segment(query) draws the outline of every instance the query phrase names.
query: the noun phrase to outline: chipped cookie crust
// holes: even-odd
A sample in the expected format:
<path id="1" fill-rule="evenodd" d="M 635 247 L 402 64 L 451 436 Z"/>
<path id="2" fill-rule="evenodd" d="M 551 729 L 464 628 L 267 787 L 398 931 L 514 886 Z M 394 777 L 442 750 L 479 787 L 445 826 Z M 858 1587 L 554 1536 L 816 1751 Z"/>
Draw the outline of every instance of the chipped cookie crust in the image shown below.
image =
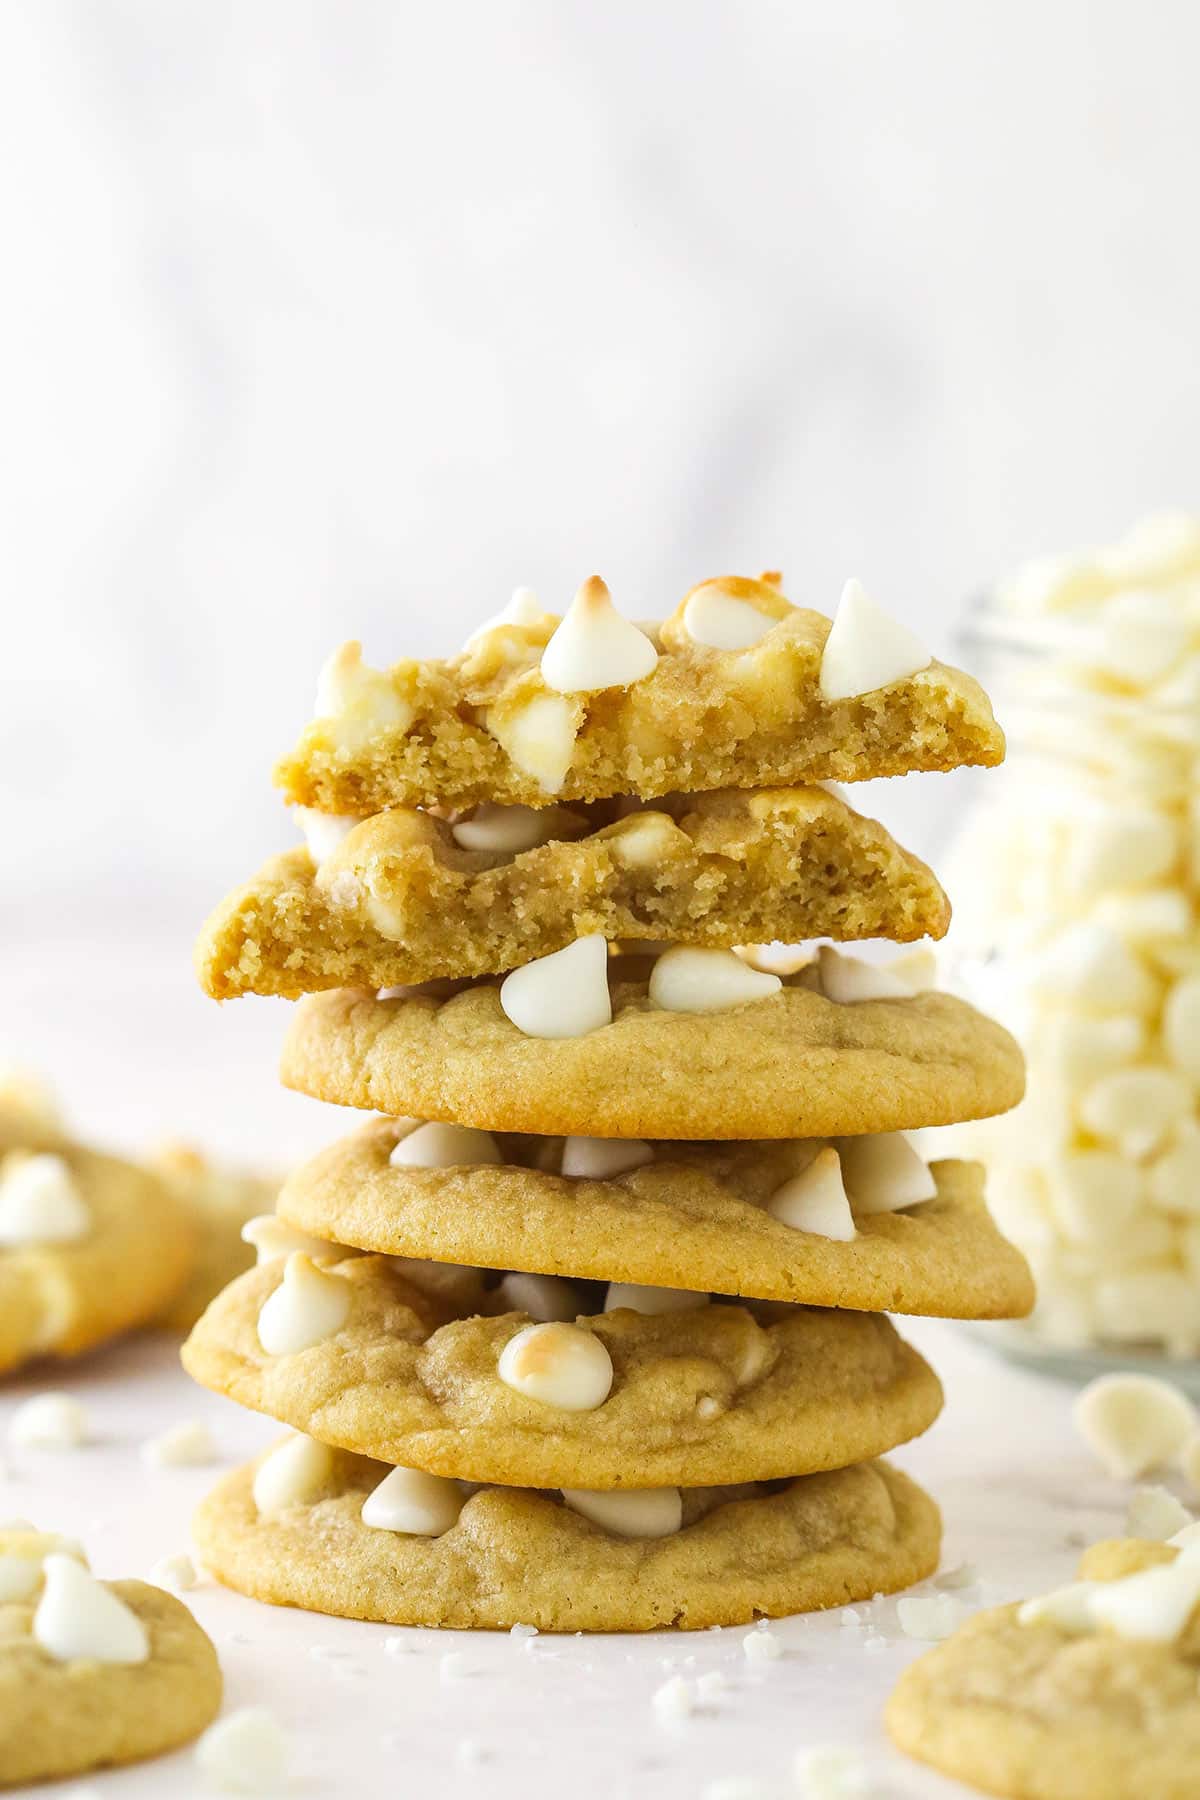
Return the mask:
<path id="1" fill-rule="evenodd" d="M 548 614 L 531 624 L 499 624 L 451 660 L 402 661 L 385 673 L 364 669 L 355 644 L 340 652 L 342 687 L 349 700 L 341 715 L 315 719 L 274 773 L 289 800 L 328 812 L 365 816 L 393 806 L 467 806 L 486 801 L 544 806 L 551 799 L 592 800 L 629 793 L 651 798 L 675 792 L 796 785 L 827 779 L 851 782 L 914 771 L 1000 763 L 1005 745 L 984 692 L 969 676 L 935 661 L 918 674 L 850 700 L 826 702 L 817 683 L 830 620 L 816 612 L 791 606 L 772 584 L 725 576 L 710 584 L 777 621 L 760 641 L 747 649 L 722 651 L 694 642 L 683 623 L 688 596 L 658 630 L 658 666 L 631 686 L 563 695 L 549 689 L 538 671 L 542 653 L 560 620 Z"/>
<path id="2" fill-rule="evenodd" d="M 605 1180 L 570 1178 L 551 1172 L 561 1159 L 561 1141 L 517 1137 L 501 1141 L 504 1164 L 439 1168 L 394 1167 L 389 1154 L 408 1131 L 408 1121 L 376 1120 L 296 1170 L 281 1191 L 277 1210 L 295 1228 L 365 1250 L 465 1265 L 713 1292 L 822 1306 L 962 1318 L 1024 1317 L 1033 1304 L 1033 1283 L 1023 1256 L 995 1229 L 983 1199 L 983 1170 L 976 1164 L 948 1160 L 932 1164 L 938 1198 L 898 1212 L 862 1216 L 850 1243 L 795 1231 L 765 1211 L 767 1199 L 796 1172 L 796 1153 L 790 1142 L 657 1144 L 654 1163 Z"/>
<path id="3" fill-rule="evenodd" d="M 929 868 L 898 846 L 883 828 L 818 787 L 674 797 L 657 808 L 615 820 L 563 812 L 563 836 L 515 855 L 461 849 L 448 820 L 402 808 L 364 820 L 318 870 L 304 848 L 276 857 L 216 910 L 200 937 L 195 962 L 203 988 L 218 1000 L 252 992 L 290 997 L 338 986 L 379 987 L 500 972 L 558 950 L 579 936 L 597 933 L 611 940 L 671 940 L 716 947 L 779 940 L 941 937 L 949 923 L 949 904 Z"/>
<path id="4" fill-rule="evenodd" d="M 380 1257 L 367 1255 L 331 1265 L 353 1296 L 346 1323 L 335 1334 L 293 1355 L 270 1356 L 259 1343 L 256 1320 L 283 1277 L 278 1260 L 246 1273 L 211 1305 L 183 1348 L 184 1367 L 201 1383 L 332 1445 L 434 1473 L 511 1485 L 628 1488 L 765 1480 L 843 1466 L 877 1455 L 925 1430 L 941 1410 L 942 1394 L 936 1376 L 881 1315 L 798 1309 L 763 1327 L 742 1306 L 716 1305 L 662 1317 L 621 1310 L 578 1321 L 605 1345 L 615 1369 L 612 1390 L 602 1406 L 574 1413 L 527 1398 L 500 1380 L 496 1367 L 505 1345 L 531 1321 L 521 1312 L 454 1318 Z"/>
<path id="5" fill-rule="evenodd" d="M 829 1607 L 900 1589 L 933 1572 L 939 1554 L 940 1520 L 933 1502 L 908 1478 L 884 1462 L 807 1476 L 772 1489 L 746 1485 L 686 1492 L 683 1530 L 665 1539 L 629 1540 L 615 1537 L 559 1503 L 556 1495 L 519 1488 L 486 1487 L 468 1499 L 456 1525 L 438 1538 L 403 1536 L 366 1527 L 360 1517 L 363 1499 L 388 1473 L 387 1465 L 339 1453 L 328 1487 L 311 1502 L 263 1519 L 253 1503 L 253 1465 L 228 1475 L 200 1507 L 193 1529 L 205 1563 L 224 1584 L 269 1603 L 390 1623 L 504 1630 L 521 1623 L 545 1631 L 645 1631 L 671 1627 L 694 1630 Z"/>
<path id="6" fill-rule="evenodd" d="M 386 1000 L 354 990 L 337 990 L 300 1001 L 285 1041 L 281 1073 L 285 1085 L 327 1101 L 403 1116 L 450 1121 L 497 1131 L 670 1139 L 739 1139 L 828 1136 L 912 1129 L 989 1116 L 1013 1107 L 1024 1092 L 1023 1056 L 1004 1028 L 952 996 L 930 992 L 903 999 L 836 1004 L 790 977 L 778 993 L 720 1013 L 686 1014 L 659 1010 L 648 1000 L 646 980 L 610 976 L 614 1021 L 584 1037 L 541 1040 L 523 1035 L 502 1011 L 497 984 L 481 984 L 445 1000 L 416 996 Z"/>

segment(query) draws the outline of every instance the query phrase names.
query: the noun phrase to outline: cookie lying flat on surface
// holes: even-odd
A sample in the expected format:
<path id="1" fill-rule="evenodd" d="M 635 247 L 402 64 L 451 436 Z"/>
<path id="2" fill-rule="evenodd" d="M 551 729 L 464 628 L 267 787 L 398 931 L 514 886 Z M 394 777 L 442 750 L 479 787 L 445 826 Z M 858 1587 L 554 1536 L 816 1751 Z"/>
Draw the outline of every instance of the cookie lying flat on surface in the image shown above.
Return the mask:
<path id="1" fill-rule="evenodd" d="M 158 1317 L 186 1279 L 193 1251 L 193 1230 L 187 1211 L 162 1182 L 147 1170 L 60 1139 L 54 1151 L 11 1150 L 0 1159 L 0 1372 L 41 1355 L 71 1357 Z"/>
<path id="2" fill-rule="evenodd" d="M 344 645 L 323 671 L 316 719 L 274 773 L 290 800 L 334 814 L 371 814 L 395 805 L 460 807 L 486 802 L 544 805 L 550 797 L 567 800 L 800 784 L 825 779 L 856 781 L 878 776 L 1002 761 L 1004 741 L 983 691 L 969 676 L 939 663 L 851 699 L 823 699 L 819 675 L 831 621 L 817 612 L 792 607 L 770 582 L 725 577 L 693 589 L 644 649 L 623 674 L 624 683 L 589 692 L 561 692 L 547 682 L 540 664 L 560 620 L 552 613 L 486 630 L 453 660 L 403 661 L 384 673 L 364 666 L 357 643 Z M 762 636 L 738 649 L 719 649 L 696 638 L 696 608 L 709 602 L 733 604 Z M 590 582 L 575 603 L 607 603 Z"/>
<path id="3" fill-rule="evenodd" d="M 625 1488 L 767 1479 L 847 1465 L 885 1451 L 926 1429 L 941 1409 L 941 1389 L 935 1375 L 882 1316 L 799 1309 L 764 1327 L 739 1305 L 715 1305 L 654 1317 L 623 1309 L 572 1324 L 537 1327 L 539 1344 L 508 1347 L 531 1323 L 523 1312 L 453 1319 L 380 1257 L 367 1255 L 322 1269 L 320 1282 L 278 1260 L 246 1273 L 212 1304 L 183 1348 L 184 1365 L 199 1382 L 330 1444 L 435 1473 L 517 1485 Z M 296 1351 L 271 1354 L 262 1347 L 263 1312 L 290 1272 L 316 1284 L 323 1334 Z M 585 1384 L 599 1362 L 611 1385 L 568 1398 L 578 1411 L 519 1392 L 501 1372 L 523 1347 L 565 1362 L 582 1361 Z M 557 1371 L 531 1358 L 512 1379 L 550 1379 Z"/>
<path id="4" fill-rule="evenodd" d="M 510 853 L 460 845 L 490 827 L 399 809 L 365 820 L 317 866 L 305 848 L 275 858 L 215 911 L 197 946 L 197 969 L 205 990 L 220 1000 L 247 992 L 291 996 L 338 986 L 379 987 L 503 971 L 563 948 L 580 936 L 597 933 L 611 940 L 667 939 L 714 946 L 807 939 L 942 936 L 949 921 L 949 904 L 929 869 L 897 845 L 883 828 L 817 787 L 754 793 L 721 792 L 664 801 L 661 807 L 615 820 L 547 808 L 547 840 Z"/>
<path id="5" fill-rule="evenodd" d="M 14 1786 L 132 1762 L 168 1751 L 196 1737 L 214 1717 L 221 1702 L 222 1677 L 212 1643 L 179 1599 L 139 1581 L 95 1582 L 77 1549 L 31 1531 L 0 1531 L 0 1569 L 7 1593 L 22 1596 L 0 1604 L 0 1786 Z"/>
<path id="6" fill-rule="evenodd" d="M 1186 1555 L 1167 1545 L 1129 1540 L 1094 1546 L 1082 1559 L 1079 1584 L 1035 1602 L 983 1612 L 905 1671 L 887 1706 L 887 1729 L 905 1752 L 989 1793 L 1027 1800 L 1195 1800 L 1200 1784 L 1200 1572 L 1178 1568 Z M 1154 1592 L 1170 1564 L 1169 1591 Z M 1143 1585 L 1116 1595 L 1130 1576 Z M 1110 1615 L 1088 1617 L 1093 1606 Z"/>
<path id="7" fill-rule="evenodd" d="M 34 1073 L 18 1067 L 0 1067 L 0 1155 L 12 1149 L 50 1149 L 63 1140 L 63 1122 L 53 1094 L 47 1085 Z"/>
<path id="8" fill-rule="evenodd" d="M 790 1178 L 809 1147 L 779 1140 L 744 1143 L 661 1143 L 641 1148 L 654 1158 L 603 1179 L 561 1175 L 563 1140 L 508 1138 L 497 1143 L 501 1163 L 443 1167 L 392 1166 L 388 1158 L 412 1129 L 411 1121 L 375 1120 L 296 1170 L 279 1193 L 278 1213 L 299 1230 L 367 1250 L 457 1263 L 847 1308 L 967 1318 L 1023 1317 L 1033 1303 L 1033 1285 L 1024 1257 L 997 1232 L 983 1201 L 983 1169 L 972 1163 L 945 1160 L 931 1166 L 938 1196 L 902 1211 L 856 1214 L 857 1236 L 849 1243 L 794 1230 L 766 1210 L 767 1203 Z"/>
<path id="9" fill-rule="evenodd" d="M 768 997 L 716 1014 L 660 1011 L 648 998 L 646 980 L 610 979 L 613 1022 L 574 1039 L 525 1036 L 504 1013 L 497 983 L 480 984 L 445 1000 L 419 996 L 383 1000 L 356 990 L 338 990 L 301 1000 L 291 1021 L 280 1068 L 284 1084 L 321 1099 L 396 1115 L 445 1120 L 491 1130 L 662 1139 L 826 1136 L 911 1129 L 987 1116 L 1015 1106 L 1023 1091 L 1023 1060 L 1014 1039 L 1000 1026 L 949 994 L 925 993 L 901 999 L 838 1004 L 791 980 Z"/>
<path id="10" fill-rule="evenodd" d="M 280 1184 L 280 1178 L 223 1166 L 188 1144 L 172 1144 L 162 1147 L 148 1164 L 191 1218 L 195 1243 L 191 1269 L 182 1288 L 176 1293 L 159 1321 L 169 1329 L 188 1332 L 212 1299 L 234 1278 L 256 1262 L 254 1247 L 242 1239 L 241 1229 L 250 1219 L 272 1211 Z"/>
<path id="11" fill-rule="evenodd" d="M 517 1488 L 486 1487 L 466 1500 L 456 1524 L 436 1538 L 370 1528 L 360 1518 L 364 1500 L 390 1472 L 387 1465 L 335 1451 L 325 1483 L 309 1500 L 261 1517 L 252 1493 L 254 1467 L 236 1470 L 202 1503 L 193 1526 L 203 1561 L 221 1582 L 263 1601 L 402 1625 L 505 1629 L 521 1623 L 546 1631 L 641 1631 L 667 1627 L 697 1629 L 833 1606 L 902 1588 L 934 1571 L 939 1553 L 940 1520 L 934 1503 L 904 1475 L 882 1462 L 804 1477 L 773 1489 L 748 1487 L 684 1491 L 681 1529 L 670 1536 L 630 1540 L 607 1531 L 548 1494 Z"/>

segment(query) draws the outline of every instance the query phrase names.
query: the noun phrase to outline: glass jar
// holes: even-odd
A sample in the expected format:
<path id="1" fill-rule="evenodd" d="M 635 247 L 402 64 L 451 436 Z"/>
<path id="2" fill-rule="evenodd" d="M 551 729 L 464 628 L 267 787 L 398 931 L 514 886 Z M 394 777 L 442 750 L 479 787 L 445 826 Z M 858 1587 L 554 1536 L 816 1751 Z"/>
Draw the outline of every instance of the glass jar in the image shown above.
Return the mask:
<path id="1" fill-rule="evenodd" d="M 945 981 L 1013 1029 L 1029 1059 L 1027 1098 L 1006 1118 L 953 1129 L 953 1148 L 985 1160 L 996 1220 L 1030 1258 L 1040 1291 L 1033 1319 L 996 1337 L 1011 1352 L 1083 1377 L 1111 1364 L 1161 1360 L 1178 1383 L 1200 1386 L 1200 522 L 1175 518 L 1148 521 L 1111 550 L 1038 564 L 977 605 L 964 632 L 961 659 L 987 686 L 1010 743 L 1006 766 L 984 778 L 945 864 L 946 884 L 956 911 L 946 944 Z"/>

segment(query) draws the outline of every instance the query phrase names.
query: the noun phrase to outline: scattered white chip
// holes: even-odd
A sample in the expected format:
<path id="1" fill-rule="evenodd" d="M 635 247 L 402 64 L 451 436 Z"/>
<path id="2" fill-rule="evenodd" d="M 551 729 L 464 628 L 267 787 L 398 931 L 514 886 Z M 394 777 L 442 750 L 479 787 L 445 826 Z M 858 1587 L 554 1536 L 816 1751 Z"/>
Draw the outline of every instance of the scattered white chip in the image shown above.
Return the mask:
<path id="1" fill-rule="evenodd" d="M 871 1000 L 913 998 L 913 989 L 887 968 L 838 951 L 828 945 L 821 945 L 818 953 L 817 964 L 821 992 L 828 999 L 838 1004 L 853 1004 Z"/>
<path id="2" fill-rule="evenodd" d="M 518 1622 L 513 1624 L 509 1632 L 510 1638 L 517 1640 L 527 1640 L 538 1636 L 539 1628 L 535 1626 Z"/>
<path id="3" fill-rule="evenodd" d="M 696 1683 L 696 1690 L 701 1699 L 710 1700 L 727 1691 L 730 1685 L 726 1677 L 720 1670 L 714 1669 L 700 1675 Z"/>
<path id="4" fill-rule="evenodd" d="M 504 1157 L 490 1132 L 454 1124 L 434 1121 L 420 1124 L 396 1144 L 388 1159 L 392 1166 L 428 1169 L 501 1164 Z"/>
<path id="5" fill-rule="evenodd" d="M 745 1658 L 751 1662 L 762 1662 L 775 1660 L 783 1656 L 783 1645 L 780 1639 L 768 1629 L 760 1626 L 745 1633 L 742 1639 L 742 1648 Z"/>
<path id="6" fill-rule="evenodd" d="M 927 1641 L 938 1641 L 950 1636 L 967 1615 L 967 1609 L 947 1592 L 929 1596 L 902 1596 L 897 1603 L 897 1619 L 903 1633 L 907 1636 Z"/>
<path id="7" fill-rule="evenodd" d="M 72 1555 L 54 1552 L 44 1559 L 44 1588 L 33 1618 L 32 1634 L 37 1643 L 57 1660 L 68 1661 L 86 1659 L 115 1664 L 139 1664 L 149 1659 L 150 1647 L 147 1630 L 137 1614 Z"/>
<path id="8" fill-rule="evenodd" d="M 517 1029 L 527 1036 L 550 1039 L 579 1037 L 611 1023 L 612 1015 L 607 973 L 608 947 L 603 935 L 591 934 L 560 950 L 510 972 L 498 990 L 502 1009 Z"/>
<path id="9" fill-rule="evenodd" d="M 88 1440 L 89 1432 L 86 1412 L 81 1402 L 66 1393 L 51 1391 L 37 1395 L 20 1405 L 14 1413 L 9 1426 L 9 1440 L 17 1446 L 59 1450 L 76 1449 Z"/>
<path id="10" fill-rule="evenodd" d="M 471 1739 L 461 1739 L 457 1745 L 455 1754 L 458 1765 L 464 1768 L 475 1768 L 486 1759 L 487 1753 L 482 1745 Z"/>
<path id="11" fill-rule="evenodd" d="M 868 1793 L 868 1773 L 866 1764 L 857 1749 L 834 1745 L 829 1745 L 800 1750 L 795 1759 L 795 1776 L 799 1791 L 805 1800 L 854 1800 Z"/>
<path id="12" fill-rule="evenodd" d="M 793 1229 L 839 1241 L 851 1241 L 857 1234 L 842 1177 L 841 1166 L 837 1151 L 827 1145 L 821 1148 L 805 1170 L 785 1183 L 770 1196 L 765 1209 L 771 1216 Z"/>
<path id="13" fill-rule="evenodd" d="M 1126 1523 L 1126 1535 L 1147 1540 L 1169 1540 L 1195 1522 L 1192 1515 L 1172 1493 L 1160 1486 L 1146 1486 L 1135 1489 L 1129 1504 Z"/>
<path id="14" fill-rule="evenodd" d="M 203 1773 L 227 1792 L 276 1795 L 285 1782 L 288 1762 L 288 1739 L 272 1714 L 263 1707 L 241 1708 L 219 1720 L 202 1734 L 196 1746 L 195 1759 Z"/>
<path id="15" fill-rule="evenodd" d="M 209 1464 L 216 1459 L 217 1449 L 209 1427 L 203 1421 L 193 1420 L 180 1423 L 141 1445 L 142 1461 L 153 1468 Z"/>
<path id="16" fill-rule="evenodd" d="M 679 1722 L 689 1717 L 694 1709 L 694 1691 L 691 1684 L 681 1676 L 674 1676 L 653 1692 L 651 1703 L 656 1715 L 662 1720 L 668 1722 Z"/>
<path id="17" fill-rule="evenodd" d="M 605 582 L 593 576 L 579 588 L 568 610 L 545 647 L 539 668 L 546 686 L 561 694 L 588 693 L 615 687 L 627 687 L 649 675 L 658 663 L 658 654 L 647 635 L 615 609 Z"/>
<path id="18" fill-rule="evenodd" d="M 287 1258 L 282 1282 L 267 1299 L 258 1314 L 257 1333 L 261 1347 L 270 1355 L 295 1354 L 316 1344 L 340 1330 L 350 1312 L 352 1291 L 343 1279 L 320 1268 L 304 1252 L 294 1251 Z"/>
<path id="19" fill-rule="evenodd" d="M 934 1578 L 934 1586 L 943 1590 L 957 1590 L 975 1586 L 979 1580 L 979 1572 L 977 1566 L 967 1562 L 945 1569 Z"/>
<path id="20" fill-rule="evenodd" d="M 755 1002 L 778 992 L 782 986 L 781 977 L 754 969 L 732 951 L 675 945 L 657 958 L 650 975 L 648 996 L 652 1003 L 664 1009 L 684 1013 L 712 1013 Z"/>
<path id="21" fill-rule="evenodd" d="M 823 650 L 819 679 L 820 693 L 829 702 L 858 697 L 915 675 L 930 666 L 931 655 L 915 634 L 883 612 L 866 594 L 858 579 L 847 580 Z"/>
<path id="22" fill-rule="evenodd" d="M 398 1634 L 393 1634 L 383 1640 L 382 1648 L 387 1655 L 396 1657 L 415 1653 L 416 1646 L 406 1638 Z"/>
<path id="23" fill-rule="evenodd" d="M 451 1685 L 465 1678 L 470 1673 L 466 1656 L 461 1652 L 447 1652 L 442 1655 L 439 1661 L 439 1679 L 443 1685 Z"/>
<path id="24" fill-rule="evenodd" d="M 505 1384 L 530 1399 L 569 1411 L 592 1411 L 606 1401 L 613 1381 L 613 1366 L 606 1346 L 596 1334 L 576 1325 L 558 1322 L 526 1326 L 506 1343 L 498 1361 L 498 1375 Z"/>
<path id="25" fill-rule="evenodd" d="M 163 1558 L 154 1564 L 149 1573 L 148 1580 L 154 1585 L 176 1592 L 184 1592 L 196 1586 L 198 1577 L 196 1568 L 190 1556 L 185 1553 L 177 1553 Z"/>
<path id="26" fill-rule="evenodd" d="M 1074 1417 L 1078 1430 L 1112 1476 L 1132 1480 L 1175 1462 L 1198 1427 L 1195 1409 L 1180 1391 L 1158 1378 L 1129 1373 L 1101 1376 L 1086 1387 L 1075 1400 Z"/>

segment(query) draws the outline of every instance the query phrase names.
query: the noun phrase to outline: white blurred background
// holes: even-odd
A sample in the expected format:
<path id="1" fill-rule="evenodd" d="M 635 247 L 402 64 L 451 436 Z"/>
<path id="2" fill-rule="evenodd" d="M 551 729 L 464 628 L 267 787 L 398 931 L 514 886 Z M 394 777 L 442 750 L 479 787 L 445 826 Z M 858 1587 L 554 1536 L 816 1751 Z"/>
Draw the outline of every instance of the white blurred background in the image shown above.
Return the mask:
<path id="1" fill-rule="evenodd" d="M 450 649 L 521 582 L 558 608 L 594 569 L 633 615 L 662 614 L 699 577 L 781 566 L 790 596 L 830 611 L 849 572 L 945 652 L 967 593 L 1031 553 L 1113 536 L 1144 510 L 1195 502 L 1200 411 L 1198 12 L 1187 0 L 1012 0 L 1004 8 L 941 0 L 687 0 L 420 5 L 382 0 L 0 0 L 0 244 L 3 874 L 0 884 L 0 1056 L 49 1064 L 83 1124 L 120 1141 L 178 1127 L 281 1156 L 336 1129 L 272 1082 L 281 1008 L 253 1000 L 219 1011 L 193 990 L 189 943 L 209 905 L 291 835 L 268 775 L 308 712 L 317 664 L 342 636 L 361 635 L 372 660 Z M 947 788 L 910 780 L 890 820 L 945 810 Z"/>

